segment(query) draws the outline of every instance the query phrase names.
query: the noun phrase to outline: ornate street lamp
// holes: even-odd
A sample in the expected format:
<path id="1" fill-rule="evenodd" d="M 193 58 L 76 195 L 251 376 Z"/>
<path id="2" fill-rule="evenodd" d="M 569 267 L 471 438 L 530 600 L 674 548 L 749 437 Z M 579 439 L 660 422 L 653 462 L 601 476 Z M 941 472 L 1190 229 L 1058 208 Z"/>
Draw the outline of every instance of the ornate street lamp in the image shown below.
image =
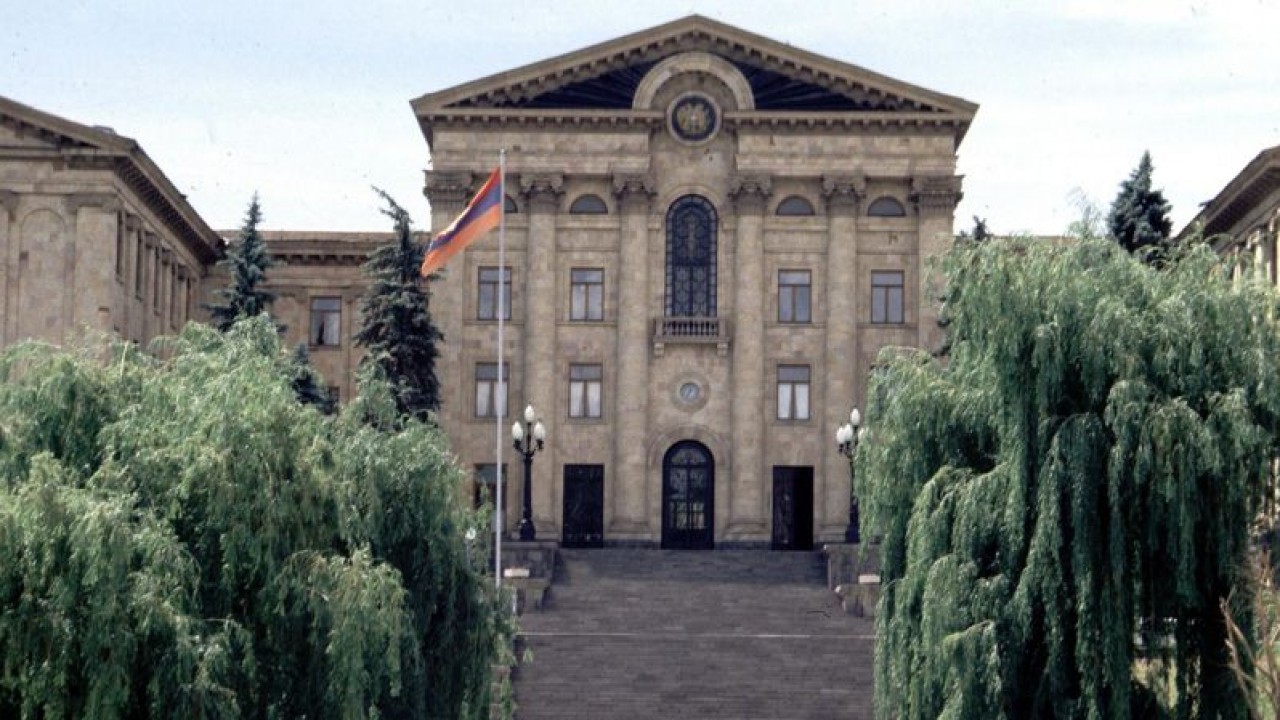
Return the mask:
<path id="1" fill-rule="evenodd" d="M 536 539 L 536 532 L 531 515 L 531 474 L 533 456 L 544 447 L 545 437 L 545 428 L 543 423 L 539 420 L 533 407 L 530 405 L 525 408 L 523 423 L 519 421 L 512 424 L 512 437 L 514 449 L 524 457 L 524 478 L 522 514 L 519 526 L 519 538 L 523 541 L 531 541 Z"/>
<path id="2" fill-rule="evenodd" d="M 850 476 L 850 492 L 849 517 L 845 535 L 845 542 L 853 544 L 860 544 L 860 533 L 859 502 L 856 494 L 855 471 L 854 459 L 858 443 L 861 438 L 861 418 L 859 410 L 855 407 L 850 414 L 850 422 L 842 425 L 836 431 L 837 450 L 849 460 Z"/>

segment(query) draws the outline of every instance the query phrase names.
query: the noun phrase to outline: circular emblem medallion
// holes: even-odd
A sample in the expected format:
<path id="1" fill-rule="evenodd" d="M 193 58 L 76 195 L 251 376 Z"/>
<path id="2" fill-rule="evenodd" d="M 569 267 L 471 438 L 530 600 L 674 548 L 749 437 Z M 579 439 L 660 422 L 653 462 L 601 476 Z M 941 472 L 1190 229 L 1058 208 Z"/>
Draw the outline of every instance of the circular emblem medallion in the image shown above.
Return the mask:
<path id="1" fill-rule="evenodd" d="M 718 117 L 715 105 L 707 98 L 701 95 L 687 95 L 680 98 L 672 105 L 670 113 L 670 122 L 673 132 L 679 139 L 689 142 L 701 142 L 710 138 L 718 128 Z"/>
<path id="2" fill-rule="evenodd" d="M 692 403 L 697 401 L 701 393 L 699 386 L 693 382 L 685 382 L 679 389 L 680 398 L 687 403 Z"/>

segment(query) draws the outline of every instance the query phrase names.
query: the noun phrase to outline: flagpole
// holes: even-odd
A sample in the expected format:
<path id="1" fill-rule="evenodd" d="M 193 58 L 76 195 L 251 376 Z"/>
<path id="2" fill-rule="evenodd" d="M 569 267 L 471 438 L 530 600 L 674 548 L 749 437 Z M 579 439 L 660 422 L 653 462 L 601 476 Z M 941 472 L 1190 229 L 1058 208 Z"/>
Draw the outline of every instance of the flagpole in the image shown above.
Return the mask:
<path id="1" fill-rule="evenodd" d="M 502 394 L 494 400 L 501 400 L 501 404 L 495 403 L 496 414 L 495 451 L 496 457 L 495 512 L 495 587 L 500 589 L 502 573 L 501 550 L 504 524 L 503 511 L 503 425 L 508 393 L 508 385 L 504 371 L 504 320 L 506 312 L 505 288 L 509 287 L 506 276 L 505 255 L 505 149 L 499 149 L 500 203 L 499 218 L 498 321 L 497 343 L 498 347 L 498 385 Z"/>

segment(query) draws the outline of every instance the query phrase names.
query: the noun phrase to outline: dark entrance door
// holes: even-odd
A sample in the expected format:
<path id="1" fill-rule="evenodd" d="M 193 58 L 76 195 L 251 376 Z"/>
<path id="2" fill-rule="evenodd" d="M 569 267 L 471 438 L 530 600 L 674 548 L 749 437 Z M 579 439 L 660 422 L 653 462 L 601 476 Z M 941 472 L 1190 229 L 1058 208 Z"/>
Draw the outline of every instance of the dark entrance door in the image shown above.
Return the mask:
<path id="1" fill-rule="evenodd" d="M 564 471 L 563 514 L 563 535 L 562 544 L 566 547 L 603 547 L 603 485 L 604 469 L 602 465 L 565 465 Z"/>
<path id="2" fill-rule="evenodd" d="M 714 459 L 706 447 L 696 441 L 682 441 L 672 446 L 665 455 L 663 463 L 663 525 L 662 548 L 712 549 L 713 542 Z"/>
<path id="3" fill-rule="evenodd" d="M 773 522 L 772 547 L 776 550 L 813 550 L 813 467 L 801 467 L 775 466 L 773 470 Z"/>

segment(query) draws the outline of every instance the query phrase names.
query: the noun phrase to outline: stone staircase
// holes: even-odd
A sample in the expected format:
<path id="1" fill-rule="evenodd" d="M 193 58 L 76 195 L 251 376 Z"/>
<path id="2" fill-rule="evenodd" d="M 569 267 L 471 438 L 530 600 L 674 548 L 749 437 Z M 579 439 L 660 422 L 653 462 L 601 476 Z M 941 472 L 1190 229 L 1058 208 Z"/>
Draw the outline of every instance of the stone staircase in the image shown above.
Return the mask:
<path id="1" fill-rule="evenodd" d="M 631 720 L 696 718 L 702 720 L 826 720 L 871 718 L 874 620 L 846 615 L 826 585 L 825 562 L 815 553 L 788 553 L 754 550 L 674 551 L 647 549 L 563 550 L 543 610 L 529 610 L 521 619 L 522 635 L 518 644 L 533 654 L 513 672 L 517 720 Z"/>

